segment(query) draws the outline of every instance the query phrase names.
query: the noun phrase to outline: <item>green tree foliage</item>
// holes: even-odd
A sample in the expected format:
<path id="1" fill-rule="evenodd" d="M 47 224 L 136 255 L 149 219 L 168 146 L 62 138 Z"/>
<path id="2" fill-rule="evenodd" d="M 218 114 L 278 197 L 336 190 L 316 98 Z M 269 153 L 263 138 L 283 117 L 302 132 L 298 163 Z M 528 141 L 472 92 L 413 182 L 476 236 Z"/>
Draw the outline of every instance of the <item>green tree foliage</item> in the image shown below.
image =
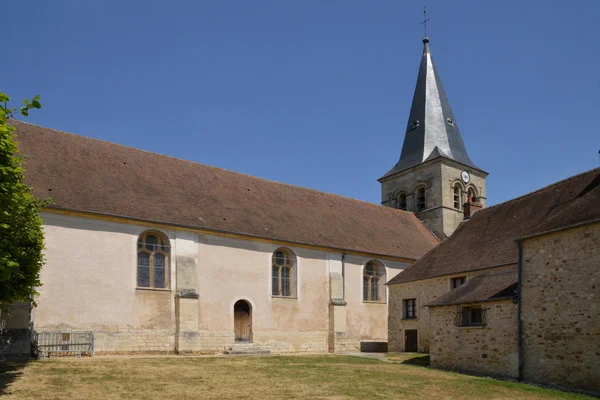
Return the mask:
<path id="1" fill-rule="evenodd" d="M 0 92 L 0 306 L 6 305 L 16 301 L 31 301 L 36 293 L 35 288 L 41 286 L 39 276 L 44 260 L 43 252 L 44 244 L 42 221 L 39 215 L 39 211 L 49 201 L 34 198 L 29 187 L 25 184 L 22 165 L 22 157 L 18 153 L 14 135 L 15 128 L 9 125 L 9 121 L 17 112 L 24 116 L 28 115 L 30 109 L 41 108 L 38 95 L 32 100 L 25 100 L 21 108 L 8 108 L 7 104 L 9 97 L 4 93 Z"/>

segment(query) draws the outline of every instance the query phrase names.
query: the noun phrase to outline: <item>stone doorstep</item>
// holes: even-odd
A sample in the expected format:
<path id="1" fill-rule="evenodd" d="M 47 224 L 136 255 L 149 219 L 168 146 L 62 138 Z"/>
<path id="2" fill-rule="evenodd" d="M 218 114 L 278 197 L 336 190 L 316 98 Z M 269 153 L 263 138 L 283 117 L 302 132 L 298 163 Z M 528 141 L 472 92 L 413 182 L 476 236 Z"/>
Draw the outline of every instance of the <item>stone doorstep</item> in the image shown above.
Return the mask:
<path id="1" fill-rule="evenodd" d="M 271 351 L 259 345 L 251 343 L 236 343 L 236 344 L 225 347 L 223 354 L 228 355 L 252 355 L 271 354 Z"/>

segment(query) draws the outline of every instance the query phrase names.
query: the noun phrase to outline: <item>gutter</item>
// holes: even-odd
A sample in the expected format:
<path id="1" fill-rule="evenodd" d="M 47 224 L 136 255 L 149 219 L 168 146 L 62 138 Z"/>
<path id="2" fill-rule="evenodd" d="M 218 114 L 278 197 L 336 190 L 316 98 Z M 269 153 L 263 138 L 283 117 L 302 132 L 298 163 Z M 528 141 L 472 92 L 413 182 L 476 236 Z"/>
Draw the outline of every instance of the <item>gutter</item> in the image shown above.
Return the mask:
<path id="1" fill-rule="evenodd" d="M 517 241 L 518 251 L 518 274 L 517 297 L 517 317 L 518 339 L 518 380 L 521 381 L 523 380 L 523 370 L 524 352 L 523 329 L 521 320 L 522 310 L 522 271 L 523 267 L 522 263 L 523 259 L 523 252 L 521 243 Z"/>

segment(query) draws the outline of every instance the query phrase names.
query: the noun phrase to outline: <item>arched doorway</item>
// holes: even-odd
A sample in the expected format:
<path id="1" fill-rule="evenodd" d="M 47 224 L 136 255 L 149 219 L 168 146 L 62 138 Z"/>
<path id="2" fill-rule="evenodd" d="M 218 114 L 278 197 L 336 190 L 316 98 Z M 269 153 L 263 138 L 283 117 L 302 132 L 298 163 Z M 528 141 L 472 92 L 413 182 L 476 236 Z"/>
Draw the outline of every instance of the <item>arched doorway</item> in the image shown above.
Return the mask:
<path id="1" fill-rule="evenodd" d="M 251 305 L 245 300 L 238 300 L 234 305 L 234 322 L 235 342 L 252 342 L 252 324 Z"/>

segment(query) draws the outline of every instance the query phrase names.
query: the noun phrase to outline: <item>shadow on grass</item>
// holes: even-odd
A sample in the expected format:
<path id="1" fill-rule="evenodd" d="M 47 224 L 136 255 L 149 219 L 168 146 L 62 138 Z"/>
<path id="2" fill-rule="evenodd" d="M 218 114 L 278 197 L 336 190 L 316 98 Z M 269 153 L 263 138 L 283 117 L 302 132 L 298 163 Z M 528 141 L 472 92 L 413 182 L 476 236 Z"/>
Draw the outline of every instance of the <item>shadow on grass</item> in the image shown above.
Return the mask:
<path id="1" fill-rule="evenodd" d="M 430 356 L 428 355 L 421 355 L 410 358 L 409 358 L 401 362 L 401 364 L 405 364 L 423 366 L 429 366 L 430 364 Z"/>
<path id="2" fill-rule="evenodd" d="M 30 360 L 7 360 L 3 361 L 0 361 L 0 397 L 1 397 L 10 393 L 8 390 L 8 386 L 19 378 L 22 374 L 22 369 L 28 364 Z"/>

